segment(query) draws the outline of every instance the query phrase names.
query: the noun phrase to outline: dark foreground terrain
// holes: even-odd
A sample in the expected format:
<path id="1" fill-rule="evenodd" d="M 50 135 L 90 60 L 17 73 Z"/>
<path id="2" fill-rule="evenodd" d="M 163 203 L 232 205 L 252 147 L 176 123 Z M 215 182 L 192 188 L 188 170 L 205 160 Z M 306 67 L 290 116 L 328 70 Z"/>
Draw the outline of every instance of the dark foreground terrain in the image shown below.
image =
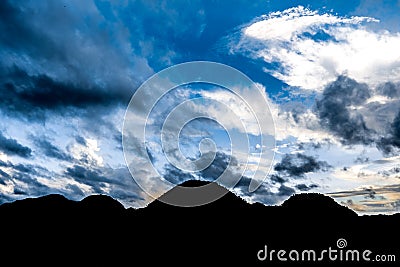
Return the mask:
<path id="1" fill-rule="evenodd" d="M 1 256 L 18 266 L 22 263 L 48 265 L 82 265 L 86 263 L 91 265 L 131 266 L 158 265 L 169 266 L 182 265 L 191 266 L 198 263 L 204 266 L 215 266 L 219 264 L 226 266 L 236 265 L 251 266 L 255 265 L 274 266 L 288 265 L 297 266 L 299 262 L 277 260 L 275 251 L 273 262 L 268 258 L 264 261 L 257 260 L 257 252 L 267 246 L 269 254 L 271 250 L 301 251 L 305 249 L 317 251 L 318 257 L 323 249 L 337 249 L 337 239 L 344 238 L 348 244 L 342 250 L 357 249 L 361 253 L 367 249 L 372 251 L 370 262 L 362 262 L 368 265 L 387 266 L 397 266 L 400 261 L 400 214 L 389 216 L 358 216 L 347 208 L 339 205 L 330 198 L 319 194 L 305 194 L 293 196 L 281 206 L 264 206 L 260 204 L 248 204 L 233 194 L 229 193 L 216 202 L 203 206 L 192 208 L 173 207 L 156 200 L 145 208 L 137 210 L 124 208 L 118 201 L 106 196 L 90 196 L 79 202 L 71 201 L 59 195 L 51 195 L 35 199 L 28 199 L 0 206 Z M 396 262 L 378 262 L 374 260 L 377 254 L 395 255 Z M 338 260 L 330 261 L 327 254 L 321 263 L 333 266 L 346 262 Z M 197 186 L 203 182 L 186 182 L 185 186 Z M 315 266 L 314 261 L 306 261 L 301 264 Z M 358 264 L 354 262 L 348 262 L 349 266 Z"/>

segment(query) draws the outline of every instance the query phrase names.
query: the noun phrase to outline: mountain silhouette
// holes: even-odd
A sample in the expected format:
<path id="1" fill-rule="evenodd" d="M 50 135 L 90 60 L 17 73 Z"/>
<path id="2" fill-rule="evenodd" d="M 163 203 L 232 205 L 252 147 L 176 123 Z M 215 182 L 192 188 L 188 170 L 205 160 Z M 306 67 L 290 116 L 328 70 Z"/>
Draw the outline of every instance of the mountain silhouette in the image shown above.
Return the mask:
<path id="1" fill-rule="evenodd" d="M 116 199 L 103 195 L 90 196 L 80 201 L 69 200 L 60 195 L 52 195 L 36 198 L 26 199 L 0 205 L 0 227 L 2 234 L 1 253 L 16 252 L 22 255 L 17 261 L 27 261 L 31 264 L 40 263 L 50 254 L 66 262 L 110 263 L 114 265 L 120 262 L 135 265 L 145 262 L 150 265 L 157 264 L 205 264 L 209 265 L 222 264 L 237 264 L 241 261 L 248 266 L 269 264 L 257 259 L 257 252 L 266 245 L 272 249 L 315 249 L 332 247 L 336 249 L 336 241 L 341 238 L 346 239 L 349 249 L 369 249 L 376 253 L 395 254 L 400 261 L 398 240 L 399 236 L 400 214 L 388 216 L 359 216 L 348 208 L 340 205 L 331 198 L 320 194 L 304 194 L 294 195 L 280 206 L 265 206 L 259 203 L 249 204 L 231 192 L 227 192 L 221 199 L 206 205 L 189 208 L 171 206 L 157 199 L 142 209 L 124 208 Z M 187 181 L 182 186 L 195 187 L 208 184 L 200 181 Z M 274 261 L 279 267 L 284 263 Z M 332 262 L 322 261 L 324 265 Z M 166 193 L 173 194 L 175 189 Z"/>

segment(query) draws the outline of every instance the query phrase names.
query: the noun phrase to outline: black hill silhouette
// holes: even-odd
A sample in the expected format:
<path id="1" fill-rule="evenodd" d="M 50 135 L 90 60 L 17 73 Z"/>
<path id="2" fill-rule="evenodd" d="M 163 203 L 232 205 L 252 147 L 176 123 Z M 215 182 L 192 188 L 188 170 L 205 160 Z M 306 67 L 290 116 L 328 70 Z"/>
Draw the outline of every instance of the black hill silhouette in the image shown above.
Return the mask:
<path id="1" fill-rule="evenodd" d="M 94 195 L 79 201 L 69 200 L 60 195 L 51 195 L 17 201 L 0 206 L 0 227 L 3 241 L 0 251 L 4 252 L 11 247 L 36 256 L 43 251 L 67 260 L 82 258 L 92 263 L 110 260 L 114 263 L 127 261 L 136 266 L 139 262 L 185 264 L 202 263 L 213 265 L 217 263 L 228 264 L 243 262 L 248 266 L 267 263 L 257 260 L 256 253 L 266 245 L 275 249 L 311 249 L 336 247 L 336 241 L 340 238 L 346 239 L 350 248 L 369 249 L 377 253 L 396 254 L 399 260 L 399 237 L 400 214 L 388 216 L 360 216 L 346 207 L 340 205 L 331 198 L 320 194 L 304 194 L 294 195 L 280 206 L 266 206 L 257 203 L 249 204 L 229 191 L 225 196 L 214 202 L 203 206 L 188 208 L 172 206 L 156 200 L 145 208 L 137 209 L 130 208 L 126 209 L 116 200 L 106 195 Z M 194 187 L 207 184 L 207 182 L 189 181 L 182 185 Z M 30 264 L 38 257 L 30 257 Z M 273 262 L 279 266 L 283 262 Z"/>

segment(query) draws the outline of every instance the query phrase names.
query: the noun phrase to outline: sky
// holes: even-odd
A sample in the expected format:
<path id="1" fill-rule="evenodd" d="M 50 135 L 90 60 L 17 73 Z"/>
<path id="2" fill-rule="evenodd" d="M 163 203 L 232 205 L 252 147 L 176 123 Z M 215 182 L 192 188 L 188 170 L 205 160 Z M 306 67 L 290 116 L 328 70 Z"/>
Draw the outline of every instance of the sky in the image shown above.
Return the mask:
<path id="1" fill-rule="evenodd" d="M 295 193 L 314 192 L 326 194 L 360 214 L 394 213 L 400 210 L 400 10 L 400 1 L 369 0 L 351 1 L 240 1 L 160 1 L 156 0 L 118 1 L 5 1 L 0 6 L 0 203 L 57 193 L 77 201 L 91 194 L 108 194 L 128 207 L 143 207 L 171 188 L 153 178 L 150 169 L 154 170 L 166 181 L 177 184 L 189 179 L 216 180 L 227 168 L 229 176 L 242 178 L 236 185 L 228 188 L 249 202 L 278 205 Z M 190 61 L 210 61 L 233 67 L 254 81 L 257 88 L 237 88 L 238 96 L 221 86 L 203 83 L 180 85 L 154 102 L 147 118 L 137 105 L 130 111 L 130 100 L 144 82 L 166 68 Z M 273 118 L 273 131 L 260 133 L 258 126 L 269 128 L 264 124 L 256 123 L 244 101 L 258 114 Z M 137 103 L 145 105 L 161 92 L 155 88 L 146 88 Z M 261 185 L 253 193 L 247 189 L 256 172 L 262 173 Z M 140 132 L 146 130 L 146 147 L 136 147 Z M 129 111 L 129 131 L 124 131 L 124 118 Z M 178 136 L 172 135 L 178 122 L 182 123 Z M 266 151 L 267 159 L 258 160 L 262 148 Z M 174 114 L 173 120 L 163 129 L 169 114 Z M 193 160 L 200 157 L 210 164 L 200 167 L 202 162 Z M 185 123 L 185 116 L 199 118 Z M 123 144 L 127 134 L 132 142 Z M 275 147 L 264 146 L 264 141 Z M 196 162 L 196 171 L 190 170 Z"/>

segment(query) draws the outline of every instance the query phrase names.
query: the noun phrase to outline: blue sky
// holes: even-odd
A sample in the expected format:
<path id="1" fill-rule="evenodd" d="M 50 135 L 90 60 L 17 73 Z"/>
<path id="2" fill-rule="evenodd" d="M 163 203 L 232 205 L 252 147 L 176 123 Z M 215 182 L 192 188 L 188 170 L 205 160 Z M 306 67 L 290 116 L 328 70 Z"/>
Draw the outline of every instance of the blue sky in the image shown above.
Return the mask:
<path id="1" fill-rule="evenodd" d="M 138 87 L 152 75 L 175 64 L 198 60 L 218 62 L 234 67 L 252 79 L 263 92 L 275 124 L 275 157 L 265 182 L 253 194 L 245 190 L 252 172 L 248 170 L 233 191 L 251 202 L 277 205 L 295 193 L 316 192 L 327 194 L 360 213 L 393 213 L 399 210 L 400 136 L 400 1 L 239 1 L 150 1 L 2 1 L 0 5 L 0 192 L 0 203 L 57 192 L 77 201 L 90 194 L 107 194 L 119 200 L 126 206 L 143 207 L 153 200 L 133 180 L 126 165 L 122 148 L 122 133 L 125 111 L 132 96 Z M 231 159 L 241 163 L 246 157 L 254 160 L 260 140 L 256 133 L 249 131 L 249 148 L 246 143 L 238 154 L 232 154 L 229 139 L 218 123 L 205 120 L 194 121 L 183 130 L 180 141 L 182 149 L 189 158 L 197 157 L 199 140 L 205 137 L 215 140 L 218 152 L 210 168 L 194 174 L 175 169 L 164 157 L 159 134 L 163 119 L 173 107 L 186 100 L 201 97 L 221 102 L 232 110 L 232 117 L 225 115 L 228 124 L 234 115 L 246 120 L 246 113 L 234 108 L 241 107 L 239 100 L 229 96 L 223 87 L 198 84 L 178 87 L 160 101 L 152 113 L 147 150 L 157 171 L 174 183 L 193 178 L 215 180 Z M 149 186 L 161 195 L 166 189 L 149 182 Z M 202 100 L 197 107 L 211 108 L 210 101 Z M 143 118 L 136 114 L 138 126 Z M 249 91 L 247 97 L 255 97 Z"/>

